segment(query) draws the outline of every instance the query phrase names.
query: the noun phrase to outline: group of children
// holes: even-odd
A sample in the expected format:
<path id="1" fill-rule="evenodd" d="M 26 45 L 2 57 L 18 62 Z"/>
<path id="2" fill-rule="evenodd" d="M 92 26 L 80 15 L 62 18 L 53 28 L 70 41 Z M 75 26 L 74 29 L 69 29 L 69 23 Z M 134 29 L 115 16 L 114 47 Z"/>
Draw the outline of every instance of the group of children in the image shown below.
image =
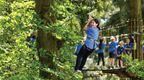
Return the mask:
<path id="1" fill-rule="evenodd" d="M 115 36 L 111 36 L 110 41 L 109 43 L 106 43 L 106 39 L 102 38 L 100 39 L 98 45 L 98 50 L 97 48 L 96 52 L 98 55 L 98 60 L 97 65 L 99 65 L 101 59 L 103 63 L 103 67 L 104 65 L 105 67 L 104 54 L 107 53 L 109 54 L 108 62 L 109 64 L 109 68 L 113 68 L 116 67 L 122 68 L 124 67 L 123 62 L 124 61 L 122 57 L 123 54 L 126 54 L 132 56 L 133 54 L 132 50 L 133 51 L 134 51 L 136 47 L 136 42 L 135 44 L 134 36 L 132 35 L 130 35 L 126 38 L 121 37 L 121 40 L 119 40 L 118 36 L 114 37 Z M 106 53 L 105 48 L 109 48 L 108 49 Z"/>

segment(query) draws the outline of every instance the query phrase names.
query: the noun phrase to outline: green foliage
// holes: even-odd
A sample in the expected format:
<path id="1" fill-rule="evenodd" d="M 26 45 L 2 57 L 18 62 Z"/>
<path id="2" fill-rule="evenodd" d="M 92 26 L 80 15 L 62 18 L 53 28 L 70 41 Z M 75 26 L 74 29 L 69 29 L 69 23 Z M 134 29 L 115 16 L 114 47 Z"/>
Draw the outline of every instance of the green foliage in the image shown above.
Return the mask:
<path id="1" fill-rule="evenodd" d="M 55 24 L 51 25 L 48 26 L 47 29 L 44 30 L 47 30 L 49 32 L 54 32 L 52 34 L 57 37 L 57 38 L 62 39 L 68 40 L 75 39 L 75 40 L 79 38 L 80 33 L 80 29 L 78 21 L 74 16 L 71 16 L 75 18 L 66 18 L 66 19 L 62 21 L 58 20 L 57 21 Z"/>
<path id="2" fill-rule="evenodd" d="M 36 25 L 35 22 L 38 19 L 34 18 L 36 19 L 32 18 L 36 15 L 34 10 L 30 9 L 35 6 L 33 1 L 28 1 L 30 2 L 15 2 L 11 3 L 10 7 L 12 12 L 11 13 L 7 13 L 7 15 L 1 15 L 0 22 L 0 60 L 0 79 L 5 80 L 26 80 L 26 79 L 30 80 L 38 78 L 39 74 L 39 63 L 36 50 L 33 46 L 33 48 L 29 48 L 26 41 L 27 36 L 32 32 L 34 28 L 30 28 L 34 25 Z M 21 4 L 26 4 L 24 5 Z"/>
<path id="3" fill-rule="evenodd" d="M 94 17 L 95 18 L 102 19 L 106 19 L 110 17 L 111 16 L 111 12 L 112 14 L 115 10 L 116 9 L 112 2 L 112 0 L 85 0 L 81 1 L 77 0 L 72 0 L 72 2 L 75 6 L 76 9 L 75 12 L 80 20 L 81 25 L 82 25 L 87 21 L 88 17 L 87 15 L 90 15 Z"/>
<path id="4" fill-rule="evenodd" d="M 0 12 L 1 10 L 0 15 L 1 15 L 5 13 L 6 11 L 5 12 L 6 5 L 6 1 L 2 0 L 0 2 Z"/>
<path id="5" fill-rule="evenodd" d="M 80 40 L 80 32 L 79 34 L 80 29 L 79 25 L 78 20 L 75 15 L 72 15 L 69 11 L 68 13 L 67 8 L 72 8 L 72 6 L 68 6 L 68 2 L 66 5 L 65 3 L 65 7 L 57 3 L 53 9 L 59 8 L 57 9 L 56 15 L 58 18 L 56 24 L 49 25 L 45 25 L 43 24 L 43 20 L 41 20 L 35 12 L 34 9 L 35 4 L 34 1 L 23 1 L 20 0 L 10 3 L 9 7 L 5 6 L 6 2 L 7 4 L 8 2 L 3 1 L 3 3 L 0 3 L 0 9 L 4 9 L 1 11 L 6 14 L 0 14 L 0 64 L 0 79 L 13 80 L 42 80 L 39 76 L 40 63 L 37 55 L 36 44 L 32 44 L 26 41 L 27 37 L 34 31 L 36 31 L 37 28 L 41 28 L 49 32 L 53 32 L 52 34 L 58 38 L 61 39 L 61 38 L 66 40 L 67 45 L 63 49 L 63 51 L 60 51 L 60 56 L 56 55 L 53 55 L 53 61 L 56 66 L 56 68 L 55 69 L 51 69 L 47 67 L 43 69 L 53 74 L 57 75 L 61 79 L 65 79 L 67 76 L 67 80 L 71 79 L 75 80 L 79 80 L 82 76 L 78 74 L 74 74 L 72 70 L 73 70 L 73 64 L 75 60 L 74 56 L 73 55 L 73 47 L 70 48 L 72 49 L 68 49 L 69 46 L 73 46 L 76 42 Z M 5 9 L 1 8 L 4 6 L 10 9 L 10 12 L 7 12 Z M 62 57 L 61 60 L 58 60 L 59 57 Z M 30 48 L 29 45 L 34 45 Z M 68 53 L 64 52 L 69 52 L 69 55 Z M 44 55 L 46 54 L 42 54 L 40 55 Z M 65 13 L 65 15 L 62 14 Z M 58 17 L 61 16 L 63 17 Z M 46 52 L 41 52 L 44 53 Z"/>
<path id="6" fill-rule="evenodd" d="M 139 77 L 144 78 L 144 61 L 142 61 L 144 60 L 140 61 L 136 59 L 133 60 L 132 57 L 129 56 L 129 55 L 125 55 L 123 56 L 126 61 L 127 67 L 128 65 L 128 69 L 126 69 L 130 72 L 135 74 L 135 75 Z"/>
<path id="7" fill-rule="evenodd" d="M 77 74 L 74 70 L 74 65 L 76 58 L 73 54 L 73 49 L 72 45 L 70 48 L 70 45 L 66 44 L 65 44 L 63 48 L 60 49 L 60 53 L 57 55 L 53 55 L 53 59 L 52 62 L 53 62 L 55 66 L 52 68 L 48 68 L 48 67 L 46 64 L 44 67 L 40 67 L 43 68 L 41 69 L 52 74 L 58 77 L 59 77 L 60 80 L 81 80 L 82 78 L 82 74 L 78 73 Z"/>

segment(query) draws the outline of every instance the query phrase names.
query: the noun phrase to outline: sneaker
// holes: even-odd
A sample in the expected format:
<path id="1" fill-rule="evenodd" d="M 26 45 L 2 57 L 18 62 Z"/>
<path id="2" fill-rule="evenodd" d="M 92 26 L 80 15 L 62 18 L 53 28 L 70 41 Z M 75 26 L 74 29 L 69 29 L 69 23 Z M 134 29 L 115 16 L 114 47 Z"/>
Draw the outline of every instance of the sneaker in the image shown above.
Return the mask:
<path id="1" fill-rule="evenodd" d="M 81 73 L 81 70 L 76 70 L 76 72 Z"/>

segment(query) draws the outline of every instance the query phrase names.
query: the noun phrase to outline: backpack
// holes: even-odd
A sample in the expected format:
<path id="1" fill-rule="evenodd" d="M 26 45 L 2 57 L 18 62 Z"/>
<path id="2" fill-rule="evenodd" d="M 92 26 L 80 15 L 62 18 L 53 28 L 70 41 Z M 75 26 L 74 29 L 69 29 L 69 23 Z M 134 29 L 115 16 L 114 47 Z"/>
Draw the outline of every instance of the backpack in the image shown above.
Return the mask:
<path id="1" fill-rule="evenodd" d="M 80 43 L 78 45 L 77 44 L 75 48 L 74 55 L 76 55 L 77 56 L 79 52 L 83 45 Z"/>

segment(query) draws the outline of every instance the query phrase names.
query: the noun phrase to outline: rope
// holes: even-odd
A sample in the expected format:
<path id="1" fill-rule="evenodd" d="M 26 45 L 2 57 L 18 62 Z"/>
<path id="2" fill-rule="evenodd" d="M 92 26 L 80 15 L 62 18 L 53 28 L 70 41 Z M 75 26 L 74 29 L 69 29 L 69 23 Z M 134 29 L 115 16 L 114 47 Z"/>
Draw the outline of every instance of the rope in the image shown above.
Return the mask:
<path id="1" fill-rule="evenodd" d="M 117 29 L 128 26 L 128 22 L 132 21 L 136 22 L 134 21 L 143 21 L 140 19 L 141 20 L 137 20 L 133 19 L 133 20 L 128 19 L 126 22 L 122 22 L 117 24 L 113 26 L 108 27 L 104 27 L 101 29 L 101 33 L 103 31 L 113 30 L 111 29 Z M 133 34 L 140 35 L 144 34 L 143 32 L 139 32 L 135 31 L 132 33 L 126 33 L 125 35 Z M 119 36 L 124 34 L 119 34 L 121 35 L 116 35 Z M 143 28 L 144 26 L 142 26 L 142 30 Z M 105 37 L 108 38 L 110 37 Z"/>

